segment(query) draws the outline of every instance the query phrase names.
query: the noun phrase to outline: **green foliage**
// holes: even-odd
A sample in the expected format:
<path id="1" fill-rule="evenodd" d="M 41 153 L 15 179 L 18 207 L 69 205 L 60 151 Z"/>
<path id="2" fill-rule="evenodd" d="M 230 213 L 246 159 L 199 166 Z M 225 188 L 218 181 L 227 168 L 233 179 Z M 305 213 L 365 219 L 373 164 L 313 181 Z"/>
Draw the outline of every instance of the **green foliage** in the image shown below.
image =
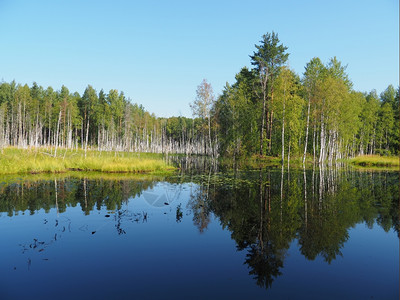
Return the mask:
<path id="1" fill-rule="evenodd" d="M 220 134 L 219 138 L 220 142 L 220 151 L 231 156 L 241 156 L 250 154 L 256 151 L 259 133 L 258 122 L 258 107 L 257 96 L 252 87 L 256 84 L 257 80 L 256 74 L 244 67 L 236 76 L 236 83 L 232 86 L 226 85 L 222 95 L 218 99 L 215 105 L 215 109 L 218 113 L 217 118 Z"/>
<path id="2" fill-rule="evenodd" d="M 352 87 L 352 83 L 347 74 L 346 71 L 347 66 L 342 66 L 342 64 L 336 57 L 332 57 L 327 66 L 327 74 L 331 76 L 338 79 L 341 79 L 346 86 L 349 91 Z"/>
<path id="3" fill-rule="evenodd" d="M 285 125 L 285 135 L 284 140 L 286 141 L 285 146 L 286 152 L 288 152 L 290 147 L 292 153 L 299 154 L 299 147 L 298 140 L 302 137 L 304 122 L 302 116 L 305 106 L 305 102 L 302 96 L 302 88 L 299 77 L 291 70 L 283 67 L 275 83 L 275 99 L 273 107 L 278 125 L 276 128 L 276 140 L 281 142 L 281 132 L 284 121 Z M 281 148 L 281 143 L 276 143 L 275 150 L 277 154 Z"/>
<path id="4" fill-rule="evenodd" d="M 268 33 L 263 35 L 259 45 L 255 45 L 257 51 L 253 53 L 250 57 L 252 60 L 252 65 L 254 65 L 257 72 L 259 75 L 269 77 L 275 78 L 274 77 L 278 76 L 281 67 L 284 65 L 288 58 L 289 54 L 284 52 L 288 49 L 280 43 L 278 36 L 275 32 L 270 33 L 272 34 Z"/>
<path id="5" fill-rule="evenodd" d="M 101 90 L 98 94 L 92 86 L 88 85 L 81 97 L 77 92 L 71 93 L 65 85 L 56 91 L 51 86 L 45 89 L 34 82 L 31 87 L 13 82 L 9 83 L 1 82 L 0 87 L 0 149 L 9 146 L 16 146 L 24 148 L 31 146 L 52 146 L 56 149 L 61 148 L 76 149 L 80 147 L 86 149 L 95 148 L 99 150 L 174 152 L 188 152 L 201 153 L 205 150 L 200 147 L 204 141 L 204 130 L 211 126 L 205 125 L 204 120 L 198 118 L 194 119 L 181 117 L 177 118 L 158 118 L 146 111 L 142 105 L 135 104 L 125 97 L 123 93 L 111 88 L 108 94 Z M 211 134 L 216 135 L 214 129 Z"/>
<path id="6" fill-rule="evenodd" d="M 190 104 L 193 114 L 193 116 L 198 117 L 202 119 L 206 119 L 210 117 L 210 111 L 212 107 L 214 100 L 214 96 L 212 87 L 210 83 L 209 84 L 205 78 L 197 88 L 196 93 L 196 97 L 193 103 Z"/>
<path id="7" fill-rule="evenodd" d="M 258 75 L 258 80 L 260 91 L 259 95 L 261 106 L 260 115 L 260 131 L 259 154 L 263 156 L 264 143 L 268 143 L 268 148 L 267 152 L 271 153 L 272 138 L 273 132 L 273 116 L 274 112 L 272 107 L 273 103 L 274 85 L 275 80 L 288 58 L 289 54 L 286 53 L 287 47 L 283 46 L 278 39 L 278 35 L 273 32 L 270 34 L 268 33 L 263 36 L 260 45 L 255 45 L 257 52 L 254 52 L 252 56 L 250 56 L 252 63 L 255 67 L 253 71 Z"/>
<path id="8" fill-rule="evenodd" d="M 220 154 L 236 158 L 253 155 L 268 147 L 267 154 L 277 157 L 289 152 L 295 157 L 299 157 L 303 152 L 314 159 L 333 161 L 345 157 L 352 157 L 359 154 L 380 154 L 387 155 L 399 153 L 399 89 L 395 90 L 391 85 L 378 97 L 375 91 L 365 94 L 353 90 L 351 81 L 346 71 L 346 67 L 334 56 L 325 66 L 317 56 L 307 63 L 302 79 L 284 65 L 288 57 L 287 48 L 280 43 L 277 34 L 265 34 L 251 57 L 251 63 L 256 67 L 250 71 L 245 67 L 237 74 L 233 85 L 227 84 L 214 106 L 213 112 L 217 122 L 216 127 L 219 131 Z"/>

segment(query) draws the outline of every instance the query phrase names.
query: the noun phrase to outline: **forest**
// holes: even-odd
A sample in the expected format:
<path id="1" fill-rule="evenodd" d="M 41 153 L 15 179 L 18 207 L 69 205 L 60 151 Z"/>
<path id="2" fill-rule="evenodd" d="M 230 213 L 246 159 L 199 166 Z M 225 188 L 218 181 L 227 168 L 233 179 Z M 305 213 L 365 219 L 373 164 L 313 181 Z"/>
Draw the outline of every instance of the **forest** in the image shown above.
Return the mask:
<path id="1" fill-rule="evenodd" d="M 199 154 L 217 157 L 222 155 L 234 158 L 257 156 L 268 156 L 279 157 L 282 161 L 297 157 L 303 161 L 330 162 L 363 154 L 399 155 L 399 89 L 389 85 L 379 96 L 375 90 L 367 92 L 355 91 L 351 80 L 346 72 L 346 67 L 335 56 L 325 63 L 315 56 L 306 65 L 303 74 L 299 75 L 289 68 L 287 48 L 279 40 L 277 33 L 266 33 L 250 56 L 252 68 L 244 67 L 235 75 L 235 82 L 226 84 L 220 96 L 215 96 L 211 84 L 205 79 L 199 84 L 192 104 L 193 118 L 181 117 L 159 118 L 145 110 L 143 106 L 132 102 L 123 92 L 112 89 L 108 92 L 96 90 L 89 84 L 81 96 L 78 92 L 70 92 L 65 85 L 56 91 L 51 87 L 44 88 L 35 82 L 30 86 L 14 82 L 0 82 L 0 147 L 16 146 L 21 148 L 47 146 L 58 148 L 112 151 Z"/>
<path id="2" fill-rule="evenodd" d="M 0 87 L 0 144 L 2 148 L 8 146 L 27 147 L 50 146 L 56 149 L 60 147 L 71 149 L 77 148 L 111 151 L 125 151 L 166 153 L 170 152 L 203 154 L 204 149 L 202 136 L 198 134 L 198 128 L 201 124 L 200 120 L 181 117 L 163 118 L 158 118 L 146 111 L 142 105 L 132 103 L 123 93 L 113 89 L 106 94 L 102 89 L 99 93 L 89 84 L 82 95 L 76 92 L 72 93 L 63 85 L 60 90 L 55 91 L 52 87 L 44 88 L 35 82 L 31 86 L 12 83 L 1 82 Z"/>

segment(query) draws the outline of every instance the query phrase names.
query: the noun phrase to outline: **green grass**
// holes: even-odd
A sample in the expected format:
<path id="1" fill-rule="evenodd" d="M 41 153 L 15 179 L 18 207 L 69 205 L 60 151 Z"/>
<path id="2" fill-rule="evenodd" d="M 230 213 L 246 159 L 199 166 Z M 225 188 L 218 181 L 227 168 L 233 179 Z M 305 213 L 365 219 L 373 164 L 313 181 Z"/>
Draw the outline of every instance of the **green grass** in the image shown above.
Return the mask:
<path id="1" fill-rule="evenodd" d="M 86 159 L 84 151 L 80 150 L 76 151 L 72 150 L 58 149 L 57 156 L 54 156 L 54 148 L 39 148 L 21 149 L 10 147 L 2 150 L 0 157 L 0 174 L 52 173 L 60 173 L 70 171 L 76 171 L 116 173 L 156 173 L 160 174 L 172 171 L 174 168 L 163 161 L 162 155 L 145 153 L 109 152 L 87 151 Z"/>
<path id="2" fill-rule="evenodd" d="M 400 164 L 399 157 L 390 156 L 368 155 L 362 155 L 364 156 L 360 156 L 353 158 L 349 160 L 351 164 L 358 166 L 373 167 L 399 167 Z"/>

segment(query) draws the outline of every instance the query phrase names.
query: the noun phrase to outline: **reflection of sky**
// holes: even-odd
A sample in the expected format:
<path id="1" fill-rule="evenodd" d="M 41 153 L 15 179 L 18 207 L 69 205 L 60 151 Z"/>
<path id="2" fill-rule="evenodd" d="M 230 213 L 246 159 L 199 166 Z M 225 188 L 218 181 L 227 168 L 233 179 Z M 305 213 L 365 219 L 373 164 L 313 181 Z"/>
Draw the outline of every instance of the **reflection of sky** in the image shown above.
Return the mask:
<path id="1" fill-rule="evenodd" d="M 312 299 L 342 298 L 350 295 L 351 299 L 379 298 L 388 299 L 397 296 L 399 257 L 399 245 L 396 233 L 392 231 L 385 233 L 381 227 L 376 225 L 370 230 L 362 223 L 349 230 L 349 238 L 341 250 L 343 257 L 338 256 L 330 265 L 319 256 L 313 261 L 309 261 L 300 253 L 297 241 L 293 241 L 285 258 L 281 276 L 277 277 L 268 291 L 257 286 L 244 262 L 247 251 L 238 251 L 229 231 L 222 229 L 219 220 L 212 215 L 207 229 L 201 235 L 193 223 L 193 215 L 188 204 L 191 192 L 196 190 L 196 184 L 179 185 L 162 182 L 122 205 L 121 227 L 127 234 L 117 235 L 115 212 L 108 211 L 103 205 L 101 211 L 93 210 L 86 216 L 79 205 L 67 208 L 65 212 L 58 215 L 55 208 L 46 214 L 42 209 L 33 215 L 19 213 L 16 217 L 7 217 L 4 213 L 0 217 L 0 258 L 0 300 L 11 295 L 17 298 L 43 298 L 72 299 L 76 294 L 85 295 L 89 292 L 95 299 L 136 298 L 164 298 L 170 294 L 175 299 L 202 298 L 259 298 L 267 296 L 280 299 L 286 297 Z M 169 205 L 153 206 L 146 201 L 145 193 L 168 200 Z M 35 239 L 46 242 L 44 250 L 29 248 Z M 180 204 L 183 214 L 181 222 L 176 223 L 176 209 Z M 143 221 L 143 213 L 147 213 L 147 221 Z M 24 253 L 21 244 L 28 248 Z"/>

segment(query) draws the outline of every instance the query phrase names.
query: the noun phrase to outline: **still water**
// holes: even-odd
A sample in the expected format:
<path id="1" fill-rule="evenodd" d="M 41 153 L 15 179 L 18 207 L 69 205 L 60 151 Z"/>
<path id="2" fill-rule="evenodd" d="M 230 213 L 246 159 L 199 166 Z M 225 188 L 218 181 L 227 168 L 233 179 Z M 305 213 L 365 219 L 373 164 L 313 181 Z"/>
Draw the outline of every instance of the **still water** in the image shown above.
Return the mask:
<path id="1" fill-rule="evenodd" d="M 179 175 L 168 177 L 124 177 L 72 176 L 36 177 L 0 180 L 0 299 L 262 299 L 399 299 L 399 173 L 362 171 L 340 169 L 318 170 L 295 170 L 261 169 L 263 170 L 225 173 L 204 172 L 196 175 Z"/>

